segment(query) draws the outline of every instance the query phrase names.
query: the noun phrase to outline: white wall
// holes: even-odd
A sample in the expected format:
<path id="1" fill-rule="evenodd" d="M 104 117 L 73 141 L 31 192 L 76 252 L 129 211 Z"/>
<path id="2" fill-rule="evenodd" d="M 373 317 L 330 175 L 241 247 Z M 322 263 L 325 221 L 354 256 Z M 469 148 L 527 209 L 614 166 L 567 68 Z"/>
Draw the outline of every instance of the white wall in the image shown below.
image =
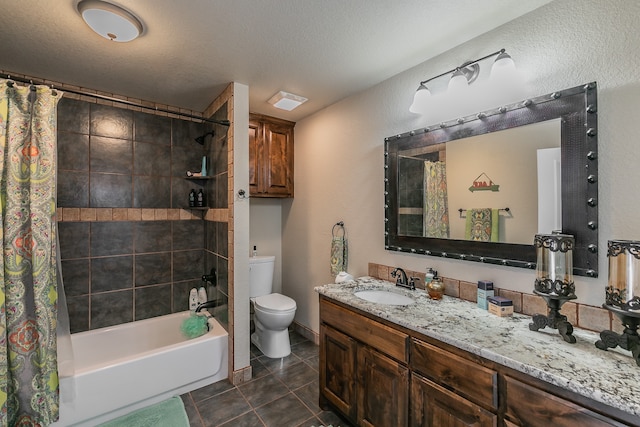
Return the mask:
<path id="1" fill-rule="evenodd" d="M 249 137 L 248 133 L 249 125 L 248 121 L 249 113 L 249 89 L 246 85 L 234 82 L 233 95 L 234 120 L 232 124 L 233 137 L 233 186 L 230 190 L 234 196 L 233 213 L 233 273 L 234 281 L 232 298 L 234 299 L 233 312 L 234 349 L 233 356 L 233 370 L 237 371 L 249 365 L 250 352 L 249 335 L 249 269 L 247 248 L 249 243 L 249 234 L 250 208 L 248 199 L 236 197 L 240 189 L 248 194 L 249 188 Z"/>
<path id="2" fill-rule="evenodd" d="M 578 302 L 599 306 L 603 303 L 607 274 L 606 244 L 609 239 L 640 239 L 640 197 L 636 196 L 633 183 L 640 180 L 640 147 L 637 128 L 637 104 L 640 99 L 640 30 L 640 2 L 629 0 L 557 0 L 363 92 L 346 99 L 298 123 L 295 132 L 295 173 L 296 197 L 283 203 L 282 220 L 283 292 L 298 301 L 296 321 L 318 331 L 318 297 L 312 287 L 330 282 L 329 255 L 331 228 L 336 221 L 344 220 L 349 236 L 349 272 L 355 275 L 366 275 L 368 262 L 400 266 L 420 271 L 433 266 L 443 275 L 473 282 L 479 279 L 493 280 L 498 287 L 530 293 L 533 289 L 534 271 L 385 251 L 383 229 L 383 141 L 385 137 L 432 124 L 451 117 L 438 117 L 444 107 L 429 118 L 422 118 L 407 111 L 419 81 L 440 73 L 468 60 L 480 57 L 505 47 L 529 82 L 522 92 L 529 96 L 540 95 L 592 81 L 598 81 L 599 125 L 599 263 L 600 277 L 596 279 L 576 277 Z M 485 98 L 466 103 L 449 114 L 464 115 L 494 106 Z"/>

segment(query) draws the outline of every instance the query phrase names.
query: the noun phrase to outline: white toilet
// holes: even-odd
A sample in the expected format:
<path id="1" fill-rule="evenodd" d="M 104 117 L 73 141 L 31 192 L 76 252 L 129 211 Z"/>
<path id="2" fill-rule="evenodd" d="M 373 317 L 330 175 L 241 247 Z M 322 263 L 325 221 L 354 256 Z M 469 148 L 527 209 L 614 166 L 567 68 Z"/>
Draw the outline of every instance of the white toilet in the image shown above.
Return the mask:
<path id="1" fill-rule="evenodd" d="M 294 318 L 296 309 L 296 302 L 287 296 L 272 292 L 273 277 L 275 256 L 255 256 L 250 258 L 250 275 L 249 280 L 251 301 L 254 307 L 254 317 L 255 331 L 251 336 L 251 342 L 266 356 L 270 358 L 279 358 L 287 356 L 291 353 L 288 329 Z"/>

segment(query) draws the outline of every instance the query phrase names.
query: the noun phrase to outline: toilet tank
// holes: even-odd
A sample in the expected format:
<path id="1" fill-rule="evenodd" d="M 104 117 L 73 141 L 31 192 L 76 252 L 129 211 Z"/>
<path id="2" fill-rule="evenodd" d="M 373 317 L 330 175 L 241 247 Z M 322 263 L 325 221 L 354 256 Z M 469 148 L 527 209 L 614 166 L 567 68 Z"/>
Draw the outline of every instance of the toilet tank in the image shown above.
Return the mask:
<path id="1" fill-rule="evenodd" d="M 267 295 L 272 293 L 273 276 L 274 270 L 275 256 L 255 256 L 249 258 L 250 276 L 249 275 L 250 297 L 254 297 Z"/>

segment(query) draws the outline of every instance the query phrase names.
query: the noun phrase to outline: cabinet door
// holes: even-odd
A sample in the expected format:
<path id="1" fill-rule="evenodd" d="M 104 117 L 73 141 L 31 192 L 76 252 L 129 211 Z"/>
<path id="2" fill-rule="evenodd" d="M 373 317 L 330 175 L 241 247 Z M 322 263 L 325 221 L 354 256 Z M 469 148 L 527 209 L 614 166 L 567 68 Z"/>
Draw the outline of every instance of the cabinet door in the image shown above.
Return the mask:
<path id="1" fill-rule="evenodd" d="M 258 120 L 249 120 L 249 180 L 250 194 L 254 195 L 260 192 L 260 183 L 262 180 L 259 175 L 261 169 L 259 165 L 263 156 L 262 150 L 263 146 L 261 142 L 262 138 L 262 126 Z"/>
<path id="2" fill-rule="evenodd" d="M 293 127 L 266 122 L 264 124 L 264 147 L 265 165 L 264 176 L 265 180 L 264 185 L 264 192 L 270 195 L 288 197 L 293 197 Z"/>
<path id="3" fill-rule="evenodd" d="M 357 368 L 358 372 L 357 395 L 357 424 L 362 426 L 393 427 L 408 426 L 409 378 L 408 369 L 392 359 L 381 354 L 369 347 L 360 345 L 358 351 Z"/>
<path id="4" fill-rule="evenodd" d="M 495 427 L 497 423 L 497 416 L 477 405 L 434 383 L 416 374 L 411 375 L 411 394 L 412 402 L 411 427 L 464 427 L 468 426 L 481 427 Z"/>
<path id="5" fill-rule="evenodd" d="M 506 421 L 511 421 L 513 426 L 532 427 L 573 427 L 577 426 L 584 427 L 621 426 L 625 425 L 598 414 L 578 405 L 507 376 L 505 376 L 506 394 Z"/>
<path id="6" fill-rule="evenodd" d="M 320 328 L 320 393 L 321 407 L 323 399 L 333 405 L 348 418 L 355 419 L 356 413 L 355 380 L 355 368 L 357 349 L 357 344 L 355 340 L 323 324 Z"/>

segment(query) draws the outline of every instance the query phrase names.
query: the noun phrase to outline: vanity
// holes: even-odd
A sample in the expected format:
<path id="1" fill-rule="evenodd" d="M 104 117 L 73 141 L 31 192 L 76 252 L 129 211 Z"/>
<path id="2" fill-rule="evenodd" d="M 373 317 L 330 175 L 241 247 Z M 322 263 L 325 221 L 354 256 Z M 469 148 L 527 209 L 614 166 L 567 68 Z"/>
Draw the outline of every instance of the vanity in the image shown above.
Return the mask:
<path id="1" fill-rule="evenodd" d="M 603 351 L 596 348 L 597 334 L 575 328 L 576 344 L 567 344 L 553 330 L 533 332 L 528 329 L 531 317 L 518 314 L 508 317 L 496 317 L 470 302 L 446 296 L 441 300 L 433 300 L 422 290 L 405 290 L 385 281 L 363 276 L 353 281 L 316 287 L 320 297 L 320 406 L 336 410 L 357 426 L 570 426 L 640 426 L 640 371 L 629 354 L 623 350 Z M 365 300 L 354 294 L 364 290 L 388 292 L 411 298 L 413 302 L 407 305 L 395 305 Z"/>

